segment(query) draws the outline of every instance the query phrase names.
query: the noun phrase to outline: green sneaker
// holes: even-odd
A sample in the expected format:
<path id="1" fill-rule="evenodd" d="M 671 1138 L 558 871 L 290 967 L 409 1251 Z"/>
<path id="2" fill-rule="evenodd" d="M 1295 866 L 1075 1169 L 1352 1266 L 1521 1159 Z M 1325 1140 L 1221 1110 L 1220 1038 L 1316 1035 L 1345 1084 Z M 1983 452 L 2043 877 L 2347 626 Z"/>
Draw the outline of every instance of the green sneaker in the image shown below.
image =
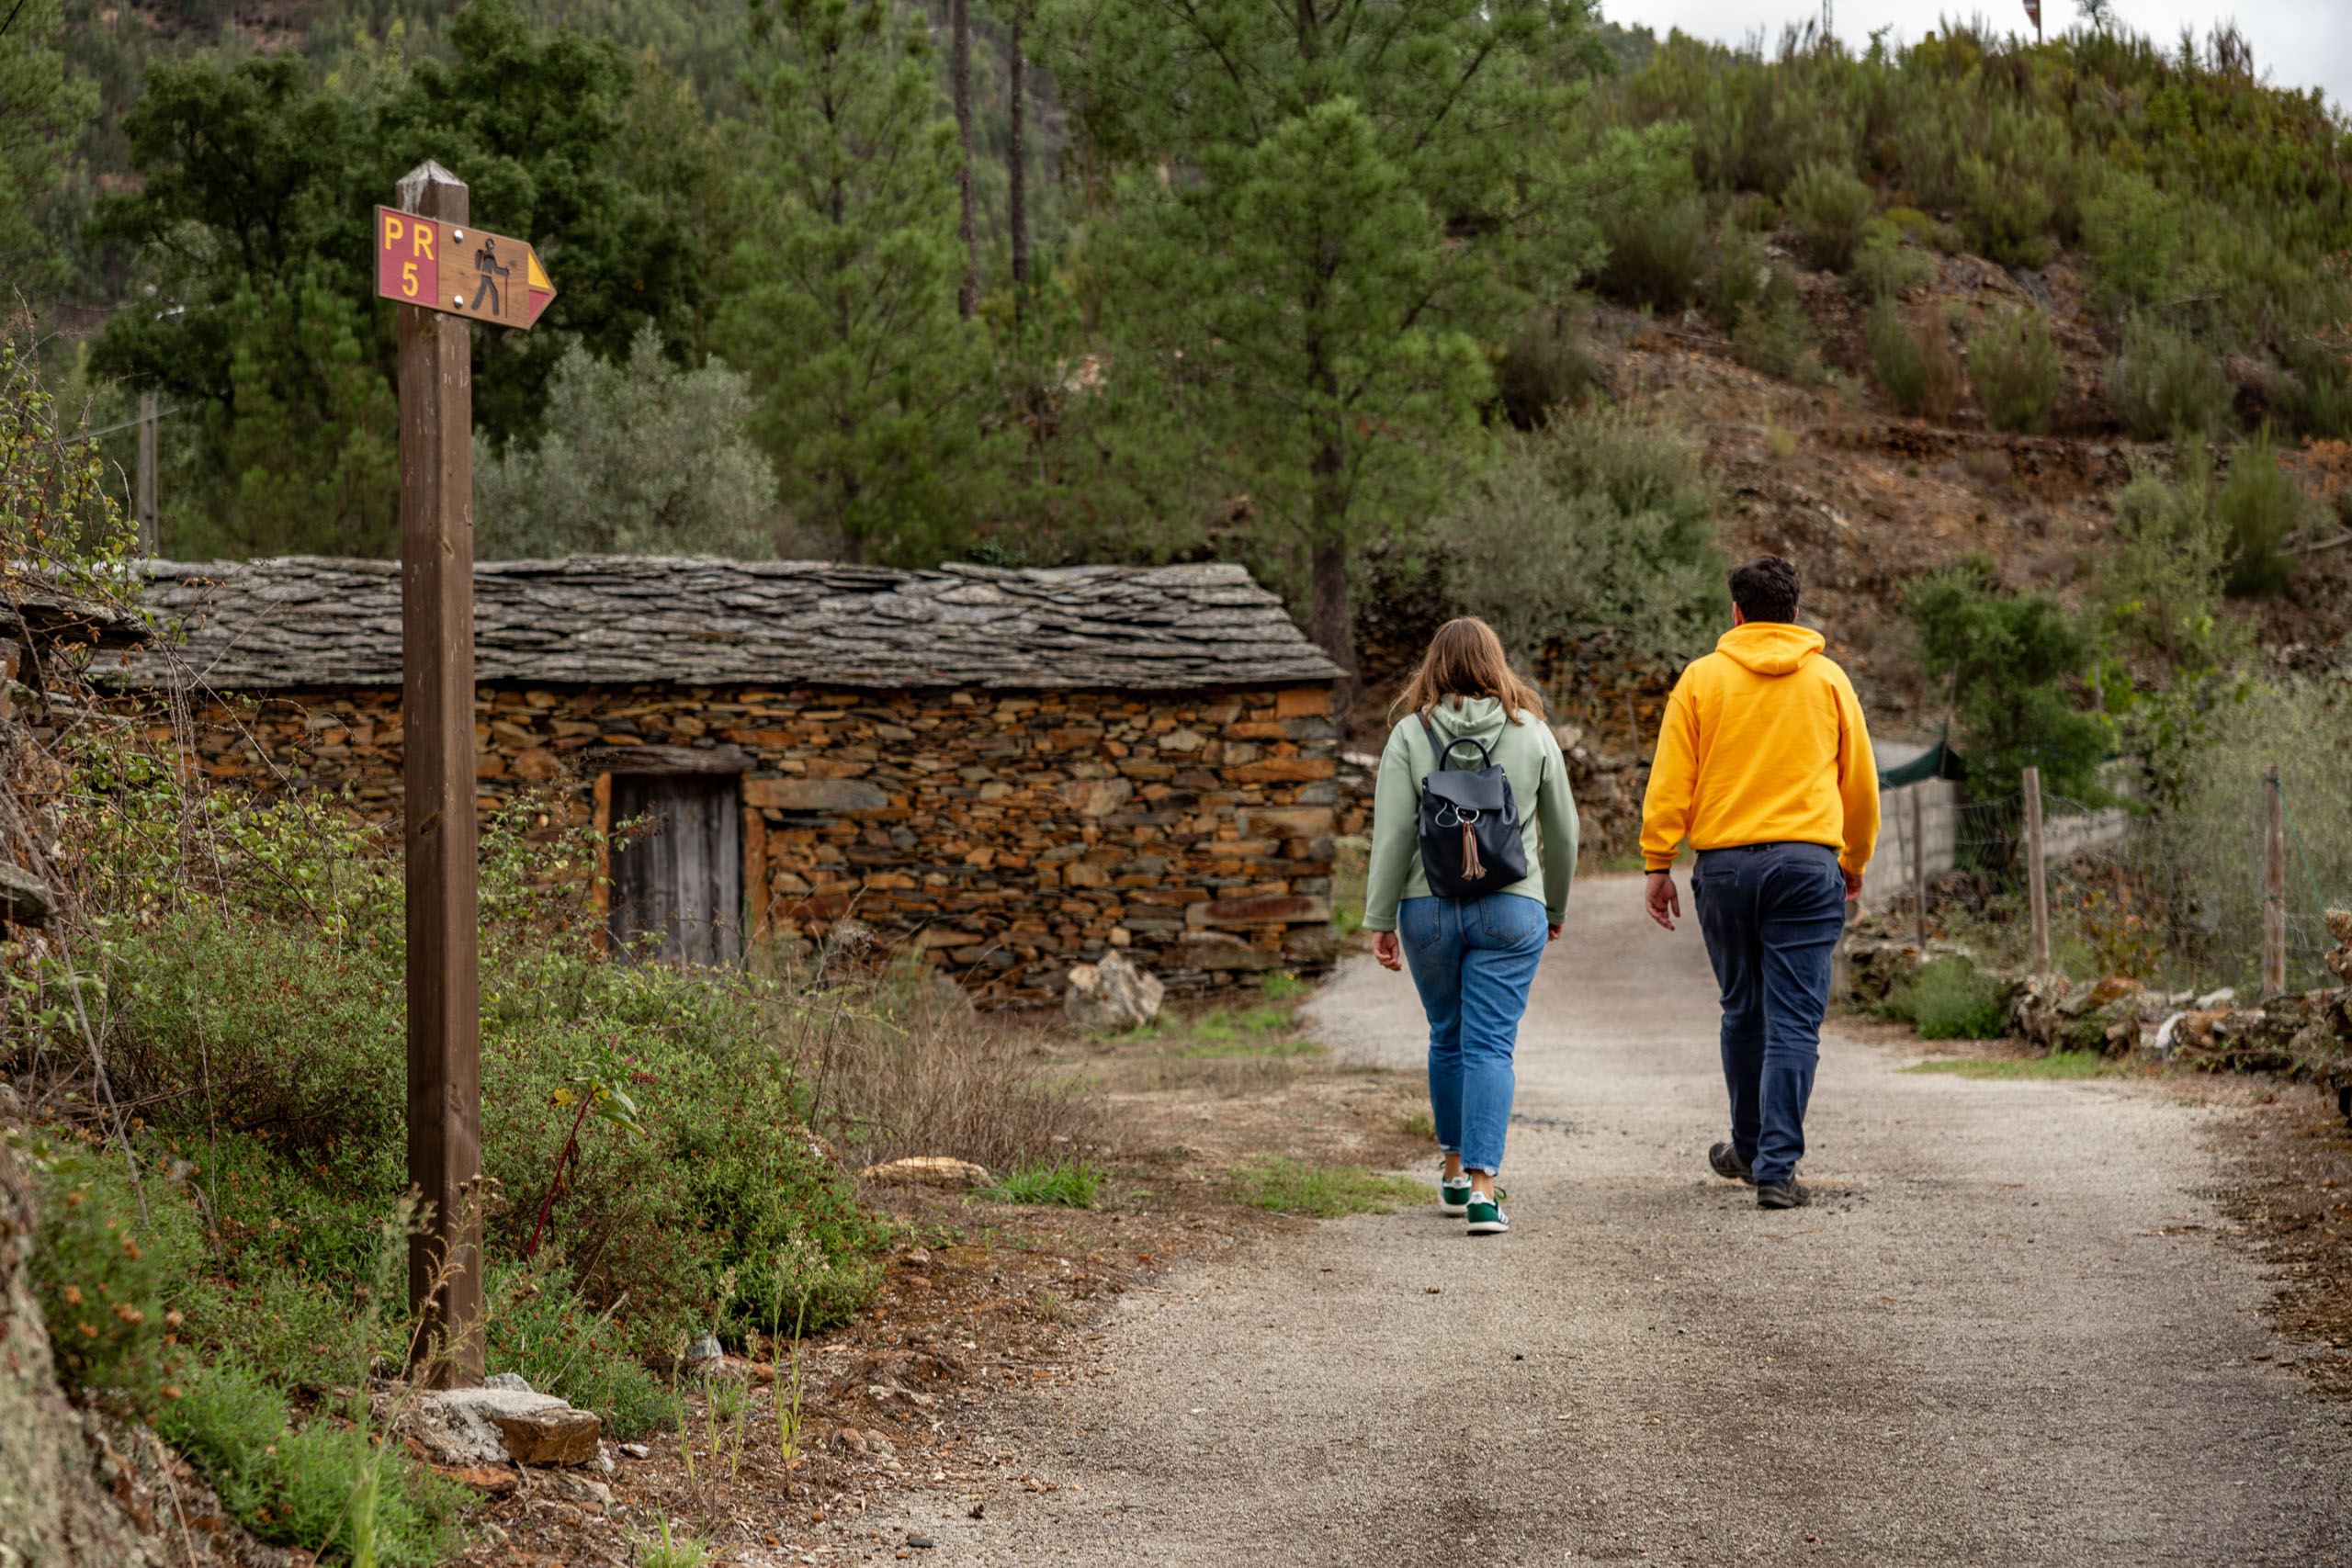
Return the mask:
<path id="1" fill-rule="evenodd" d="M 1466 1206 L 1467 1230 L 1470 1235 L 1490 1235 L 1507 1233 L 1510 1227 L 1509 1219 L 1497 1201 L 1480 1200 L 1474 1196 Z"/>
<path id="2" fill-rule="evenodd" d="M 1440 1191 L 1441 1196 L 1440 1208 L 1443 1214 L 1457 1217 L 1466 1214 L 1473 1186 L 1466 1176 L 1459 1179 L 1441 1178 Z"/>

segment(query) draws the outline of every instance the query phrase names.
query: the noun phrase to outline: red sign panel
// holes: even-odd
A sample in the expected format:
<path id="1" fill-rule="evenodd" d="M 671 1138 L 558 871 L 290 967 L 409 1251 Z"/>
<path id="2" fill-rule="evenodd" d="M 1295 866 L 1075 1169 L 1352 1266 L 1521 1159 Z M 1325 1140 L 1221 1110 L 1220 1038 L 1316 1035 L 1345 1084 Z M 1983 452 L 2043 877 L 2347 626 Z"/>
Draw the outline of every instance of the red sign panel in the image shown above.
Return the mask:
<path id="1" fill-rule="evenodd" d="M 377 210 L 378 292 L 382 298 L 494 324 L 528 330 L 557 294 L 534 249 L 525 242 L 380 206 Z"/>

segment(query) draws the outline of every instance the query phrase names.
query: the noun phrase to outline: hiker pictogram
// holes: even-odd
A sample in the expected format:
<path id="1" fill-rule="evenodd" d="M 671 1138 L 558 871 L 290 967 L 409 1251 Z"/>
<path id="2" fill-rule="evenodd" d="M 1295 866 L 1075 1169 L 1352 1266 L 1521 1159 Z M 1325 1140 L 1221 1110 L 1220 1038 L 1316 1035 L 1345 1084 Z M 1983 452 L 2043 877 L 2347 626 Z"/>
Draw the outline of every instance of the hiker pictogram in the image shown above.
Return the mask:
<path id="1" fill-rule="evenodd" d="M 474 297 L 474 303 L 479 313 L 493 317 L 503 316 L 505 296 L 501 285 L 513 274 L 512 266 L 499 263 L 496 250 L 497 236 L 484 234 L 481 244 L 473 259 L 479 276 Z"/>

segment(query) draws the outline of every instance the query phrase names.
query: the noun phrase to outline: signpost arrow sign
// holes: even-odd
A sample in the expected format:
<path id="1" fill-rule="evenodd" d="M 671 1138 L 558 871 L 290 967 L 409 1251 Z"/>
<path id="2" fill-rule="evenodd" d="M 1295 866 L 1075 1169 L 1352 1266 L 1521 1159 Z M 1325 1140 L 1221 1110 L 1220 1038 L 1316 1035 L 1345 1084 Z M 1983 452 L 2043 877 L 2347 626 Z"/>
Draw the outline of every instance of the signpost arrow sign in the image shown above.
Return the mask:
<path id="1" fill-rule="evenodd" d="M 505 327 L 528 330 L 557 294 L 534 249 L 525 242 L 424 215 L 380 206 L 375 209 L 379 296 L 394 301 Z"/>

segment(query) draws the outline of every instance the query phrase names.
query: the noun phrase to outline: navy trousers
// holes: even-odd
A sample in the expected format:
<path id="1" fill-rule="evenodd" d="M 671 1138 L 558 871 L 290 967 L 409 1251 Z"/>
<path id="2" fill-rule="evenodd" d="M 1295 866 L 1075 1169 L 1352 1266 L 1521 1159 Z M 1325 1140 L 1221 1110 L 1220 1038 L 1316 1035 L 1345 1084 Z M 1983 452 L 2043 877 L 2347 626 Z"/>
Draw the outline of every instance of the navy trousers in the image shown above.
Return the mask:
<path id="1" fill-rule="evenodd" d="M 1758 1181 L 1789 1179 L 1804 1151 L 1804 1119 L 1818 1060 L 1818 1036 L 1828 996 L 1833 952 L 1844 928 L 1845 884 L 1835 850 L 1815 843 L 1776 842 L 1700 852 L 1692 879 L 1694 905 L 1722 998 L 1721 1053 L 1732 1109 L 1732 1142 Z"/>

